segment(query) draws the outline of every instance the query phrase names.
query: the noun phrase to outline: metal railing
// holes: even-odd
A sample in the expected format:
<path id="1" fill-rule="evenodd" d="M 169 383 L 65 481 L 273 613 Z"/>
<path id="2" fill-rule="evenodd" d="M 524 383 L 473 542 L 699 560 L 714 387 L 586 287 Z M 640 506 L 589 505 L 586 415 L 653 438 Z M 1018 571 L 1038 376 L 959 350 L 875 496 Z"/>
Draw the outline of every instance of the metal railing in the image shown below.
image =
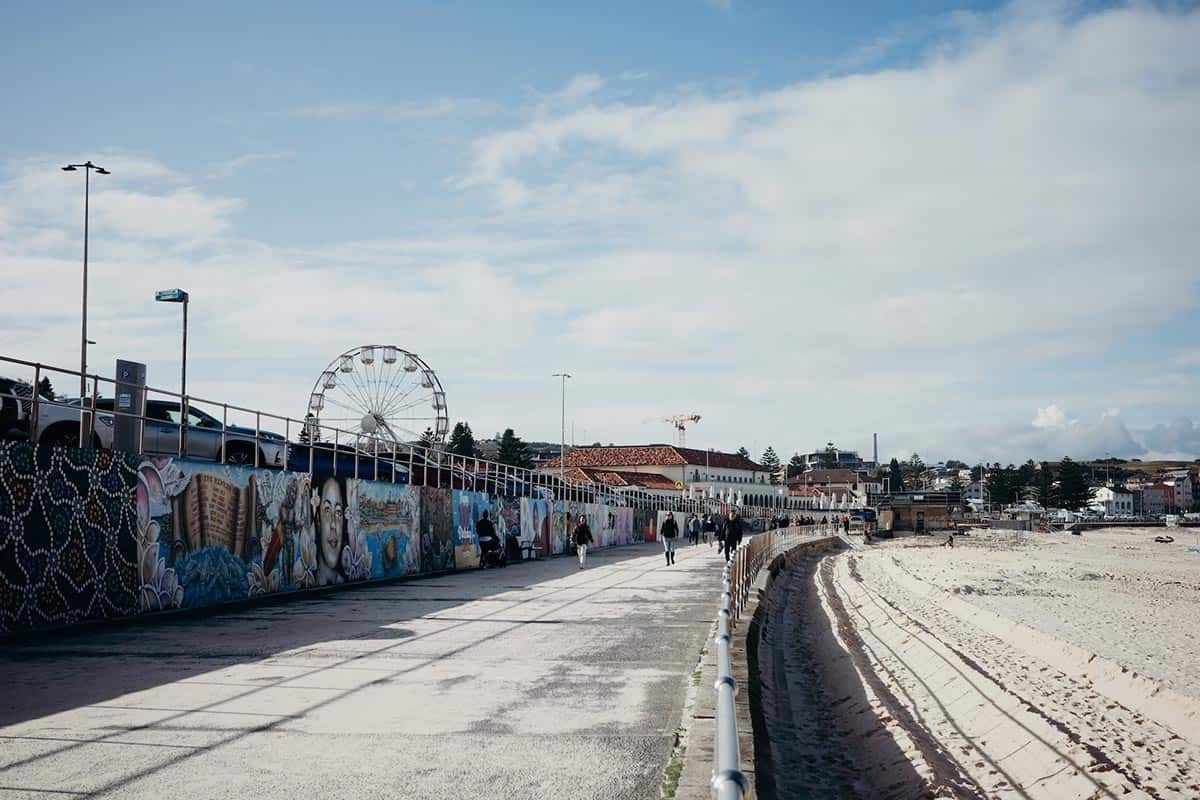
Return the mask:
<path id="1" fill-rule="evenodd" d="M 101 399 L 115 397 L 117 380 L 89 372 L 84 377 L 91 389 L 87 397 L 68 401 L 41 396 L 36 390 L 45 376 L 65 386 L 81 378 L 78 371 L 0 355 L 0 377 L 17 378 L 12 371 L 26 372 L 21 393 L 0 390 L 0 407 L 6 418 L 11 414 L 29 441 L 112 447 L 116 418 L 133 419 L 137 424 L 137 453 L 205 459 L 212 461 L 372 479 L 419 486 L 486 491 L 497 495 L 613 505 L 701 514 L 735 508 L 749 521 L 793 512 L 773 503 L 733 505 L 709 498 L 689 497 L 684 492 L 665 494 L 633 488 L 620 488 L 559 476 L 557 468 L 538 471 L 407 443 L 388 448 L 375 439 L 364 445 L 359 432 L 163 389 L 144 386 L 140 407 L 124 410 Z M 178 421 L 168 421 L 148 415 L 147 410 L 162 409 L 164 402 L 177 416 Z M 208 427 L 190 423 L 189 416 L 206 420 Z M 148 438 L 151 425 L 158 435 Z"/>
<path id="2" fill-rule="evenodd" d="M 831 535 L 837 532 L 836 524 L 793 526 L 752 536 L 739 545 L 724 568 L 716 637 L 717 661 L 715 725 L 716 729 L 714 769 L 711 783 L 713 796 L 717 800 L 742 800 L 748 787 L 748 778 L 740 769 L 740 757 L 735 702 L 737 684 L 732 672 L 732 662 L 730 653 L 732 629 L 739 620 L 759 571 L 776 557 L 816 534 L 827 532 Z"/>

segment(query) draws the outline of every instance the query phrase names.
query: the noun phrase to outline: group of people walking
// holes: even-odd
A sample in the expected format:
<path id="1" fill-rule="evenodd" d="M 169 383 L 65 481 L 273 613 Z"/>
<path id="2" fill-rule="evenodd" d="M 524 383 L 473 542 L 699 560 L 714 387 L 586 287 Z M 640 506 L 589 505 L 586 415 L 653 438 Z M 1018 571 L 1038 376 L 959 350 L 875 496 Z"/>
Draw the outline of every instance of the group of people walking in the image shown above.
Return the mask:
<path id="1" fill-rule="evenodd" d="M 715 541 L 718 547 L 718 552 L 724 554 L 727 562 L 742 539 L 744 532 L 743 521 L 735 511 L 731 511 L 726 515 L 708 514 L 703 517 L 693 516 L 688 524 L 687 536 L 693 546 L 698 545 L 702 536 L 710 548 Z M 667 566 L 675 563 L 676 540 L 680 537 L 681 533 L 673 512 L 668 512 L 660 528 L 659 534 L 663 542 Z"/>
<path id="2" fill-rule="evenodd" d="M 727 562 L 742 540 L 745 530 L 742 520 L 734 510 L 725 515 L 708 514 L 702 518 L 694 515 L 688 523 L 687 536 L 693 546 L 698 545 L 702 536 L 710 548 L 715 541 L 719 553 L 723 553 Z M 683 534 L 672 512 L 668 512 L 658 532 L 663 543 L 666 562 L 668 566 L 675 564 L 676 542 Z M 588 546 L 592 544 L 593 537 L 585 515 L 580 515 L 571 535 L 571 543 L 576 549 L 580 569 L 584 568 Z"/>

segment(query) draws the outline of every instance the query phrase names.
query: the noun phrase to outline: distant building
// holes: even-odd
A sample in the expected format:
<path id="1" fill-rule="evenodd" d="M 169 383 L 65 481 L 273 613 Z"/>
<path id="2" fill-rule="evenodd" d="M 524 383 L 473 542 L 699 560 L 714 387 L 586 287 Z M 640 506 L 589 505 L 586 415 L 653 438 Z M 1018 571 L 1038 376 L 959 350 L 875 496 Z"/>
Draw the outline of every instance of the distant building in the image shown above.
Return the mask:
<path id="1" fill-rule="evenodd" d="M 1105 516 L 1132 516 L 1135 512 L 1133 493 L 1107 487 L 1099 487 L 1091 489 L 1092 501 L 1089 507 L 1103 512 Z"/>
<path id="2" fill-rule="evenodd" d="M 930 492 L 926 491 L 890 495 L 885 505 L 880 510 L 880 529 L 884 531 L 912 531 L 918 533 L 948 529 L 952 510 L 961 504 L 962 498 L 958 492 Z"/>
<path id="3" fill-rule="evenodd" d="M 825 448 L 800 455 L 806 472 L 818 469 L 847 469 L 855 471 L 863 471 L 875 466 L 872 462 L 865 462 L 856 451 L 838 449 L 831 441 Z"/>
<path id="4" fill-rule="evenodd" d="M 813 497 L 824 498 L 839 504 L 845 499 L 851 505 L 871 505 L 874 497 L 883 494 L 883 484 L 881 480 L 850 469 L 816 469 L 792 478 L 787 483 L 789 497 Z"/>
<path id="5" fill-rule="evenodd" d="M 746 496 L 775 494 L 776 489 L 770 485 L 770 469 L 737 454 L 664 445 L 626 446 L 604 446 L 577 447 L 565 453 L 565 468 L 581 468 L 589 472 L 653 474 L 669 481 L 672 487 L 693 488 L 698 492 L 711 490 L 718 492 L 733 490 Z M 559 458 L 555 456 L 537 466 L 541 471 L 553 472 L 559 469 Z"/>
<path id="6" fill-rule="evenodd" d="M 1167 504 L 1167 488 L 1161 485 L 1151 484 L 1142 489 L 1142 513 L 1146 515 L 1161 515 L 1166 512 Z"/>
<path id="7" fill-rule="evenodd" d="M 1184 513 L 1191 510 L 1194 502 L 1193 491 L 1193 486 L 1190 476 L 1186 471 L 1182 471 L 1182 475 L 1170 475 L 1162 481 L 1162 485 L 1169 489 L 1167 508 L 1168 513 Z"/>

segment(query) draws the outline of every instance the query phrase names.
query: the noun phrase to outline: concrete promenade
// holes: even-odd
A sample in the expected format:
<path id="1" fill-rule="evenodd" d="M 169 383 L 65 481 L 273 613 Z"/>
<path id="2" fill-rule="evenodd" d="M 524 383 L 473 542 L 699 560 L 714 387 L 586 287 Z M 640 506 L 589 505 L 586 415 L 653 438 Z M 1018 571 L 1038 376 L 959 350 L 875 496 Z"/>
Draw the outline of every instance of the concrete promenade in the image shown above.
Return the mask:
<path id="1" fill-rule="evenodd" d="M 134 798 L 555 798 L 657 798 L 697 659 L 715 617 L 722 563 L 713 547 L 681 547 L 675 566 L 665 566 L 660 545 L 648 544 L 593 552 L 584 571 L 566 557 L 490 570 L 353 589 L 203 617 L 111 628 L 0 647 L 0 798 L 107 797 Z"/>

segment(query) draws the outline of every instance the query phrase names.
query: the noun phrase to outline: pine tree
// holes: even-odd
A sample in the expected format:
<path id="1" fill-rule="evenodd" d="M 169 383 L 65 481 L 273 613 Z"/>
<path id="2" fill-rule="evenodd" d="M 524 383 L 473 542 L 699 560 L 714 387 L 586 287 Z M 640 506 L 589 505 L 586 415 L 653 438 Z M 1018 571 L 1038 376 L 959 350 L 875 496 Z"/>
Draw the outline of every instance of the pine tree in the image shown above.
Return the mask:
<path id="1" fill-rule="evenodd" d="M 780 461 L 776 452 L 772 446 L 768 446 L 760 458 L 760 464 L 766 468 L 770 473 L 770 482 L 776 485 L 779 481 L 777 473 L 780 467 Z"/>
<path id="2" fill-rule="evenodd" d="M 1063 508 L 1073 511 L 1077 511 L 1087 505 L 1091 498 L 1086 474 L 1082 466 L 1068 457 L 1064 457 L 1060 465 L 1057 499 Z"/>
<path id="3" fill-rule="evenodd" d="M 1048 462 L 1042 462 L 1036 476 L 1036 490 L 1038 499 L 1042 506 L 1046 508 L 1057 506 L 1058 501 L 1054 479 L 1054 474 Z"/>
<path id="4" fill-rule="evenodd" d="M 469 424 L 464 421 L 456 424 L 450 436 L 448 444 L 448 452 L 458 455 L 474 457 L 475 453 L 475 440 Z"/>
<path id="5" fill-rule="evenodd" d="M 745 446 L 738 448 L 737 455 L 748 460 L 750 456 L 749 452 Z"/>
<path id="6" fill-rule="evenodd" d="M 516 436 L 512 428 L 507 428 L 502 434 L 498 450 L 497 461 L 503 464 L 517 467 L 530 468 L 532 464 L 527 446 L 520 438 Z"/>
<path id="7" fill-rule="evenodd" d="M 422 434 L 419 441 L 419 446 L 428 450 L 434 449 L 436 444 L 436 436 L 433 430 L 427 427 Z"/>
<path id="8" fill-rule="evenodd" d="M 899 462 L 896 458 L 892 458 L 889 465 L 889 483 L 891 492 L 901 492 L 905 491 L 905 482 Z"/>
<path id="9" fill-rule="evenodd" d="M 790 479 L 804 473 L 806 467 L 805 462 L 799 454 L 794 454 L 792 458 L 790 459 L 787 470 L 787 477 Z"/>

